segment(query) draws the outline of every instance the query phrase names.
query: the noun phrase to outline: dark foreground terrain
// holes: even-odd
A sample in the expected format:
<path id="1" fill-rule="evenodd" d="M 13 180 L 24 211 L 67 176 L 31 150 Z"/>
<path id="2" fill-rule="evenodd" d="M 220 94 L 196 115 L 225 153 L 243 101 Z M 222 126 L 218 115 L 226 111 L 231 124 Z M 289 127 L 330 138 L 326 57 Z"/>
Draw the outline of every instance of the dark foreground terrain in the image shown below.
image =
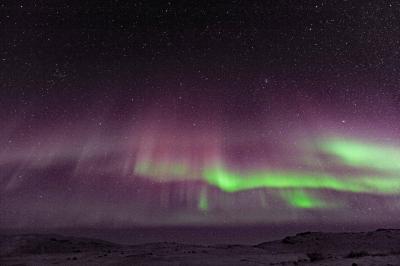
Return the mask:
<path id="1" fill-rule="evenodd" d="M 347 233 L 333 233 L 307 232 L 287 237 L 281 240 L 266 242 L 255 245 L 192 245 L 169 242 L 134 245 L 121 245 L 96 239 L 69 237 L 59 235 L 45 234 L 0 235 L 0 265 L 120 265 L 400 265 L 400 230 L 390 229 L 379 229 L 373 232 Z"/>

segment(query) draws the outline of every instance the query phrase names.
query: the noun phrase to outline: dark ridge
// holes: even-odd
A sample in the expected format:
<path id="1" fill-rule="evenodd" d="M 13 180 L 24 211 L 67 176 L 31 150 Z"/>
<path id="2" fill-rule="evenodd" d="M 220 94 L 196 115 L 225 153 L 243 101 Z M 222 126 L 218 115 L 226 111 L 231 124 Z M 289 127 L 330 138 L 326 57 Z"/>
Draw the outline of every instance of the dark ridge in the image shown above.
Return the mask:
<path id="1" fill-rule="evenodd" d="M 342 260 L 350 260 L 369 259 L 392 262 L 399 259 L 400 251 L 400 229 L 379 229 L 371 232 L 347 232 L 342 233 L 304 232 L 275 241 L 264 242 L 256 245 L 225 244 L 211 245 L 184 244 L 176 242 L 159 242 L 135 245 L 120 245 L 97 239 L 71 237 L 53 234 L 42 234 L 0 235 L 0 256 L 2 261 L 8 261 L 3 265 L 18 265 L 19 262 L 33 265 L 31 259 L 36 260 L 34 265 L 64 264 L 66 260 L 70 262 L 77 261 L 78 265 L 106 265 L 111 262 L 115 265 L 164 265 L 177 260 L 183 265 L 189 265 L 191 261 L 201 258 L 206 262 L 210 260 L 215 262 L 219 260 L 228 262 L 232 265 L 258 265 L 261 259 L 275 261 L 278 257 L 280 261 L 273 265 L 296 265 L 323 261 L 336 262 L 341 265 Z M 55 259 L 49 262 L 50 257 Z"/>

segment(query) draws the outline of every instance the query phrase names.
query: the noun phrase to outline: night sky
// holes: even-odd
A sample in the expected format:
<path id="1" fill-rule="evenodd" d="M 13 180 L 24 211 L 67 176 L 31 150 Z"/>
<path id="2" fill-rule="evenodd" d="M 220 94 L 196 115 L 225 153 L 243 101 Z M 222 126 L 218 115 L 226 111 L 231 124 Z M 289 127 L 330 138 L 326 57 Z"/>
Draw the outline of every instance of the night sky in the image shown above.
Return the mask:
<path id="1" fill-rule="evenodd" d="M 208 5 L 195 1 L 174 1 L 155 4 L 150 1 L 96 1 L 97 5 L 83 1 L 71 6 L 67 1 L 12 1 L 0 4 L 0 228 L 55 227 L 103 227 L 119 228 L 133 226 L 244 226 L 278 224 L 392 224 L 400 221 L 400 88 L 400 4 L 391 0 L 357 1 L 288 1 L 209 1 Z"/>

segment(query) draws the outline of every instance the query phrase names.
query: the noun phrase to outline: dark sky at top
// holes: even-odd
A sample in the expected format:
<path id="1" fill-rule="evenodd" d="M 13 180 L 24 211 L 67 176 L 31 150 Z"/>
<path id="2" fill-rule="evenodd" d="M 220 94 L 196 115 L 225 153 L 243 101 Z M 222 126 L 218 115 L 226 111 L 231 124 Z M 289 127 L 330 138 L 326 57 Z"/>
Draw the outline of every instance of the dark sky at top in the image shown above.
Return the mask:
<path id="1" fill-rule="evenodd" d="M 398 81 L 399 5 L 393 1 L 309 1 L 303 4 L 293 1 L 270 2 L 266 1 L 235 1 L 223 3 L 190 3 L 185 1 L 169 2 L 157 5 L 143 1 L 113 2 L 96 4 L 81 2 L 77 5 L 39 1 L 35 3 L 2 4 L 2 81 L 8 89 L 18 88 L 39 97 L 55 94 L 68 98 L 92 97 L 93 90 L 99 91 L 101 87 L 113 87 L 107 89 L 107 95 L 113 96 L 119 85 L 130 93 L 137 93 L 138 89 L 131 88 L 138 83 L 155 93 L 160 90 L 155 83 L 169 80 L 176 83 L 188 76 L 193 81 L 206 84 L 220 81 L 232 84 L 248 79 L 262 83 L 265 77 L 279 77 L 287 81 L 315 84 L 328 79 L 333 83 L 356 81 L 367 77 L 380 84 L 382 94 L 388 86 L 396 86 Z M 249 84 L 247 93 L 252 94 L 257 88 Z M 243 90 L 236 87 L 230 90 Z M 20 90 L 15 96 L 21 96 Z"/>
<path id="2" fill-rule="evenodd" d="M 249 188 L 244 182 L 237 191 L 226 191 L 222 183 L 214 184 L 207 170 L 213 167 L 235 173 L 243 180 L 253 179 L 252 172 L 262 172 L 265 179 L 271 178 L 269 171 L 284 171 L 296 176 L 328 174 L 342 181 L 379 176 L 379 180 L 396 179 L 396 173 L 400 168 L 399 148 L 400 122 L 400 4 L 395 1 L 320 1 L 174 1 L 159 3 L 148 1 L 79 1 L 73 4 L 68 1 L 7 1 L 0 4 L 0 184 L 1 227 L 109 225 L 115 226 L 145 224 L 239 224 L 295 222 L 393 222 L 400 211 L 398 200 L 399 191 L 384 191 L 383 186 L 354 191 L 328 187 L 272 187 L 264 184 Z M 318 143 L 332 138 L 351 143 L 355 141 L 393 157 L 385 169 L 330 156 L 341 156 L 320 150 Z M 374 152 L 374 161 L 384 160 Z"/>

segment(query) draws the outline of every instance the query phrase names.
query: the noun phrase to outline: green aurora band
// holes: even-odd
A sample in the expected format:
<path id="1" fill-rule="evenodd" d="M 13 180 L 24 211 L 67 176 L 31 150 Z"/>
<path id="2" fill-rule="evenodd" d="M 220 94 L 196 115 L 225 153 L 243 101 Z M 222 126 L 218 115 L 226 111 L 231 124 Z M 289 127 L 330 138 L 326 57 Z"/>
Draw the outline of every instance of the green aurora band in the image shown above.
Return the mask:
<path id="1" fill-rule="evenodd" d="M 194 179 L 200 179 L 226 193 L 231 193 L 256 189 L 270 189 L 277 190 L 281 198 L 290 206 L 303 209 L 337 207 L 338 205 L 325 202 L 311 195 L 310 190 L 332 190 L 341 192 L 386 195 L 400 195 L 400 178 L 396 177 L 397 173 L 400 168 L 400 149 L 381 145 L 340 138 L 330 138 L 318 142 L 318 152 L 337 157 L 342 164 L 360 170 L 371 169 L 382 173 L 375 175 L 345 176 L 326 173 L 286 170 L 253 170 L 244 172 L 234 171 L 220 164 L 199 169 L 195 169 L 186 163 L 166 161 L 157 162 L 147 161 L 137 163 L 134 170 L 134 174 L 156 178 L 163 181 Z M 198 206 L 199 211 L 207 211 L 209 207 L 209 201 L 207 197 L 207 189 L 203 188 L 199 193 Z"/>
<path id="2" fill-rule="evenodd" d="M 331 138 L 333 139 L 324 140 L 319 142 L 319 149 L 326 153 L 340 158 L 341 162 L 352 167 L 360 167 L 379 170 L 390 171 L 396 171 L 400 170 L 400 149 L 383 145 L 368 143 L 364 143 L 359 141 L 337 138 Z"/>
<path id="3" fill-rule="evenodd" d="M 314 208 L 312 209 L 321 208 L 326 208 L 330 206 L 323 201 L 314 197 L 308 193 L 302 190 L 295 190 L 293 191 L 283 191 L 281 192 L 281 196 L 287 203 L 287 204 L 296 208 L 309 209 Z"/>
<path id="4" fill-rule="evenodd" d="M 235 192 L 260 188 L 283 189 L 327 189 L 345 192 L 380 194 L 396 194 L 400 192 L 400 178 L 385 177 L 385 178 L 368 176 L 362 177 L 352 177 L 338 178 L 332 175 L 297 172 L 263 171 L 259 171 L 248 173 L 244 175 L 229 171 L 222 167 L 209 168 L 204 170 L 203 177 L 208 183 L 217 187 L 226 192 Z"/>
<path id="5" fill-rule="evenodd" d="M 277 171 L 273 170 L 265 171 L 254 171 L 243 174 L 238 172 L 231 171 L 220 165 L 215 167 L 206 167 L 199 176 L 209 184 L 216 187 L 226 192 L 235 192 L 261 188 L 278 189 L 326 189 L 346 192 L 380 194 L 396 194 L 400 192 L 400 180 L 398 177 L 360 176 L 348 176 L 338 177 L 333 175 L 291 171 Z M 165 163 L 152 165 L 152 164 L 141 165 L 135 169 L 135 173 L 140 175 L 151 176 L 165 179 L 165 181 L 171 180 L 169 177 L 181 179 L 191 172 L 189 166 L 174 164 L 168 165 Z"/>
<path id="6" fill-rule="evenodd" d="M 198 209 L 202 211 L 207 211 L 208 209 L 208 204 L 207 191 L 204 187 L 200 192 L 198 203 Z"/>

